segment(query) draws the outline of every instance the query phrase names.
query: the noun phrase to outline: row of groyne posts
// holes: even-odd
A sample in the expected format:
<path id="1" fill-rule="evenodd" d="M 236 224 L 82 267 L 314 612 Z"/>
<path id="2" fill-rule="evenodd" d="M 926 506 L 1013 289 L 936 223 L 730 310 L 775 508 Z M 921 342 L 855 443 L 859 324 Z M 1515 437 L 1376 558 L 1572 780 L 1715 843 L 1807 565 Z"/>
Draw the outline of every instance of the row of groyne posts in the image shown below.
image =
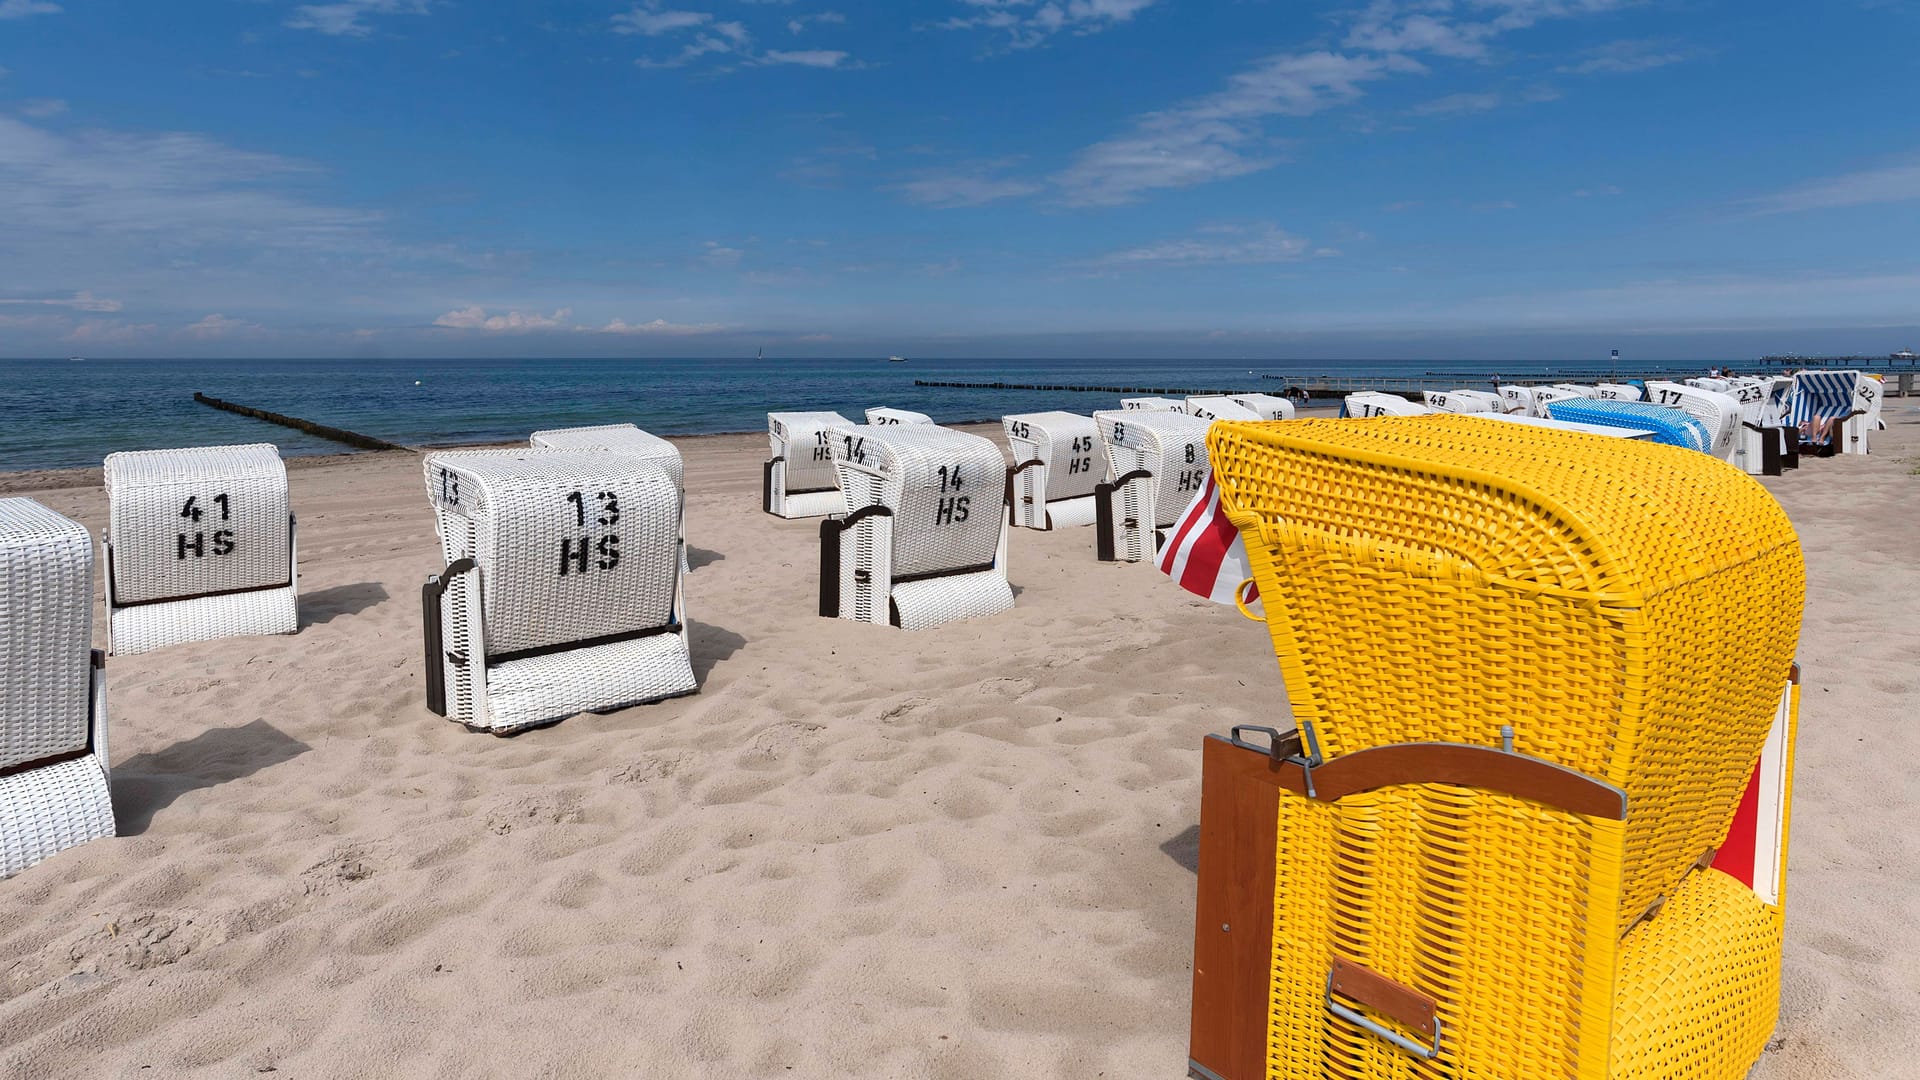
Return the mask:
<path id="1" fill-rule="evenodd" d="M 1355 392 L 1371 391 L 1395 394 L 1416 400 L 1423 391 L 1490 388 L 1501 383 L 1539 384 L 1554 383 L 1588 384 L 1698 377 L 1702 369 L 1690 368 L 1637 373 L 1574 370 L 1503 377 L 1486 373 L 1430 373 L 1414 376 L 1298 375 L 1260 374 L 1262 389 L 1296 398 L 1319 400 L 1336 399 Z M 915 387 L 987 390 L 1091 393 L 1146 396 L 1208 396 L 1247 392 L 1252 388 L 1244 384 L 1228 389 L 1126 385 L 1045 384 L 996 381 L 960 381 L 915 379 Z M 1920 367 L 1900 369 L 1882 368 L 1872 373 L 1885 375 L 1888 396 L 1907 397 L 1915 392 L 1915 377 Z M 1863 364 L 1856 370 L 1868 370 Z"/>

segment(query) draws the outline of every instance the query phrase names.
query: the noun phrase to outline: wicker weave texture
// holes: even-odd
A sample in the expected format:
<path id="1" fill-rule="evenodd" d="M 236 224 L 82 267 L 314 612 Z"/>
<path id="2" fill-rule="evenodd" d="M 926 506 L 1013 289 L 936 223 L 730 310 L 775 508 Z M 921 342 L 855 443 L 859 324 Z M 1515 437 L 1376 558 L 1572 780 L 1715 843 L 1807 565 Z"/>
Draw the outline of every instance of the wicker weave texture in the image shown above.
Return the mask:
<path id="1" fill-rule="evenodd" d="M 1548 414 L 1551 418 L 1604 426 L 1622 427 L 1652 431 L 1656 443 L 1706 452 L 1711 444 L 1711 435 L 1699 421 L 1678 408 L 1636 401 L 1566 399 L 1549 404 Z"/>
<path id="2" fill-rule="evenodd" d="M 1600 778 L 1627 793 L 1627 822 L 1588 820 L 1503 795 L 1429 783 L 1382 789 L 1329 804 L 1282 796 L 1271 1075 L 1291 1077 L 1734 1077 L 1744 1075 L 1751 1032 L 1771 1028 L 1768 982 L 1741 959 L 1679 978 L 1664 935 L 1646 959 L 1627 960 L 1651 929 L 1692 939 L 1695 950 L 1743 955 L 1778 947 L 1771 922 L 1729 907 L 1698 918 L 1672 906 L 1699 885 L 1698 857 L 1720 843 L 1775 714 L 1798 633 L 1805 575 L 1798 541 L 1779 506 L 1746 475 L 1705 455 L 1648 443 L 1456 417 L 1216 424 L 1209 437 L 1226 513 L 1242 529 L 1297 722 L 1313 724 L 1329 756 L 1395 743 L 1433 741 L 1499 746 L 1508 727 L 1516 750 Z M 1440 999 L 1448 1049 L 1428 1063 L 1326 1015 L 1324 982 L 1332 954 L 1348 957 Z M 1613 1027 L 1641 1011 L 1626 998 L 1639 985 L 1725 1017 L 1739 1038 L 1700 1069 L 1656 1044 L 1623 1051 Z M 1636 1054 L 1655 1064 L 1626 1073 L 1608 1064 Z"/>
<path id="3" fill-rule="evenodd" d="M 480 566 L 488 653 L 504 653 L 648 629 L 672 622 L 679 564 L 680 496 L 669 474 L 655 461 L 617 451 L 526 450 L 453 451 L 429 455 L 425 461 L 426 488 L 441 518 L 442 539 L 460 535 L 462 526 L 444 519 L 457 518 L 474 525 L 474 550 L 457 553 L 472 556 Z"/>
<path id="4" fill-rule="evenodd" d="M 1088 498 L 1106 475 L 1107 464 L 1100 443 L 1099 430 L 1092 417 L 1061 411 L 1008 415 L 1002 421 L 1015 465 L 1038 459 L 1042 465 L 1016 474 L 1016 518 L 1023 509 L 1029 511 L 1029 519 L 1019 523 L 1046 529 L 1048 504 L 1063 500 Z M 1056 520 L 1056 526 L 1070 523 Z"/>
<path id="5" fill-rule="evenodd" d="M 864 415 L 867 425 L 875 426 L 929 425 L 934 422 L 929 415 L 916 411 L 885 407 L 874 407 L 865 410 Z"/>
<path id="6" fill-rule="evenodd" d="M 1461 389 L 1449 391 L 1422 391 L 1423 403 L 1435 411 L 1454 413 L 1483 412 L 1504 412 L 1504 403 L 1500 395 L 1483 391 Z"/>
<path id="7" fill-rule="evenodd" d="M 1649 381 L 1645 387 L 1652 403 L 1678 407 L 1701 422 L 1709 437 L 1707 452 L 1724 460 L 1732 460 L 1743 408 L 1738 398 L 1726 393 L 1665 381 Z"/>
<path id="8" fill-rule="evenodd" d="M 1133 397 L 1121 399 L 1121 411 L 1161 411 L 1184 412 L 1186 408 L 1185 400 L 1160 397 Z"/>
<path id="9" fill-rule="evenodd" d="M 90 537 L 82 526 L 28 498 L 0 498 L 0 769 L 85 748 L 89 734 L 90 656 L 94 553 Z"/>
<path id="10" fill-rule="evenodd" d="M 985 571 L 925 579 L 894 585 L 891 597 L 901 628 L 909 630 L 927 629 L 953 621 L 997 614 L 1013 609 L 1014 600 L 1008 580 L 1003 570 Z"/>
<path id="11" fill-rule="evenodd" d="M 115 835 L 115 823 L 103 759 L 95 754 L 66 759 L 43 767 L 0 776 L 0 878 L 8 877 L 62 850 L 91 840 Z"/>
<path id="12" fill-rule="evenodd" d="M 1228 394 L 1229 399 L 1237 404 L 1254 411 L 1260 420 L 1290 420 L 1295 418 L 1296 412 L 1293 402 L 1285 398 L 1262 393 Z"/>
<path id="13" fill-rule="evenodd" d="M 1204 486 L 1208 471 L 1208 420 L 1175 412 L 1104 411 L 1095 413 L 1112 475 L 1117 480 L 1138 469 L 1151 473 L 1151 479 L 1132 483 L 1143 490 L 1138 510 L 1142 524 L 1150 529 L 1171 526 Z"/>
<path id="14" fill-rule="evenodd" d="M 1596 385 L 1594 397 L 1600 400 L 1640 401 L 1643 397 L 1643 392 L 1641 388 L 1633 385 L 1625 384 L 1602 383 Z"/>
<path id="15" fill-rule="evenodd" d="M 996 561 L 1004 522 L 1005 457 L 996 444 L 979 436 L 932 425 L 893 426 L 849 425 L 832 429 L 831 448 L 850 512 L 875 503 L 890 507 L 891 576 L 896 578 L 989 565 Z"/>
<path id="16" fill-rule="evenodd" d="M 116 604 L 148 602 L 230 590 L 288 585 L 293 580 L 289 560 L 291 539 L 286 472 L 275 447 L 267 443 L 238 446 L 128 452 L 107 455 L 104 474 L 109 503 L 108 539 L 113 548 L 113 596 Z"/>
<path id="17" fill-rule="evenodd" d="M 1210 421 L 1218 419 L 1251 420 L 1255 421 L 1270 419 L 1249 406 L 1243 405 L 1229 397 L 1222 395 L 1188 396 L 1186 412 L 1191 416 Z"/>
<path id="18" fill-rule="evenodd" d="M 690 665 L 687 640 L 682 634 L 660 634 L 619 642 L 582 648 L 498 664 L 487 669 L 487 728 L 504 733 L 587 711 L 603 711 L 695 692 L 698 686 Z"/>
<path id="19" fill-rule="evenodd" d="M 1425 415 L 1436 411 L 1424 404 L 1410 401 L 1397 395 L 1371 391 L 1363 391 L 1347 395 L 1344 401 L 1345 416 L 1361 418 L 1380 416 L 1410 416 Z"/>
<path id="20" fill-rule="evenodd" d="M 850 422 L 837 412 L 773 412 L 768 414 L 770 457 L 783 461 L 785 502 L 793 504 L 796 495 L 824 491 L 837 491 L 833 462 L 828 442 L 830 429 L 848 426 Z M 795 512 L 790 508 L 788 516 L 818 516 L 813 514 Z M 817 513 L 837 513 L 843 510 L 822 510 Z"/>
<path id="21" fill-rule="evenodd" d="M 228 637 L 294 633 L 298 627 L 298 603 L 294 588 L 287 587 L 152 603 L 114 609 L 109 616 L 113 651 L 120 655 L 131 655 L 176 645 Z"/>
<path id="22" fill-rule="evenodd" d="M 630 423 L 542 430 L 534 432 L 530 438 L 530 446 L 541 449 L 596 449 L 617 451 L 652 461 L 667 471 L 678 489 L 684 492 L 684 464 L 682 454 L 673 443 L 643 430 Z"/>

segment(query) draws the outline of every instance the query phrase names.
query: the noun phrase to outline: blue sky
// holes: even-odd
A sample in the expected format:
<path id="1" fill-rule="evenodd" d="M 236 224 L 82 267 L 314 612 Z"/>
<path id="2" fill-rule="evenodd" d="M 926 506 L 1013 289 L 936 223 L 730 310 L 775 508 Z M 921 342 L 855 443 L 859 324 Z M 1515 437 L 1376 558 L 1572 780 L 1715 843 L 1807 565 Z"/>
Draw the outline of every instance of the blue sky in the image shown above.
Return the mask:
<path id="1" fill-rule="evenodd" d="M 1740 0 L 1368 0 L 1330 5 L 1261 0 L 682 0 L 513 4 L 472 0 L 192 1 L 0 0 L 0 356 L 256 356 L 769 355 L 1540 357 L 1739 357 L 1765 350 L 1886 350 L 1920 343 L 1920 131 L 1914 125 L 1920 4 L 1869 0 L 1785 4 Z"/>

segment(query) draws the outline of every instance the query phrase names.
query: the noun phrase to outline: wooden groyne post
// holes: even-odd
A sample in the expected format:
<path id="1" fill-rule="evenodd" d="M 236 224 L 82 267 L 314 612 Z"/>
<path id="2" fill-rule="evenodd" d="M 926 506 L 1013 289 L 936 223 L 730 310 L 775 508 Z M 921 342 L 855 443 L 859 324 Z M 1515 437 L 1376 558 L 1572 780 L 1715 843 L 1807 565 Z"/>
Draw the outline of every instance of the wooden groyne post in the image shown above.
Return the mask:
<path id="1" fill-rule="evenodd" d="M 197 391 L 194 395 L 194 401 L 211 407 L 298 430 L 315 436 L 362 449 L 373 450 L 411 450 L 411 448 L 351 431 L 217 399 Z"/>

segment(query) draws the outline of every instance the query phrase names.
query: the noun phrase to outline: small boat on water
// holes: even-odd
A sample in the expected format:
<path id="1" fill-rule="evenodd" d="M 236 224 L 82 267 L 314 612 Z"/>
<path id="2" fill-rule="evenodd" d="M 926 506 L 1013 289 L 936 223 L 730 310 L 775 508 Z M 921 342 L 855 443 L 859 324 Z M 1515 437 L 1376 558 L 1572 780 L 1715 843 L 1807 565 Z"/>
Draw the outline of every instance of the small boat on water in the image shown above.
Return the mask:
<path id="1" fill-rule="evenodd" d="M 907 358 L 895 355 L 891 355 L 886 359 L 891 363 L 903 363 L 907 362 Z"/>

